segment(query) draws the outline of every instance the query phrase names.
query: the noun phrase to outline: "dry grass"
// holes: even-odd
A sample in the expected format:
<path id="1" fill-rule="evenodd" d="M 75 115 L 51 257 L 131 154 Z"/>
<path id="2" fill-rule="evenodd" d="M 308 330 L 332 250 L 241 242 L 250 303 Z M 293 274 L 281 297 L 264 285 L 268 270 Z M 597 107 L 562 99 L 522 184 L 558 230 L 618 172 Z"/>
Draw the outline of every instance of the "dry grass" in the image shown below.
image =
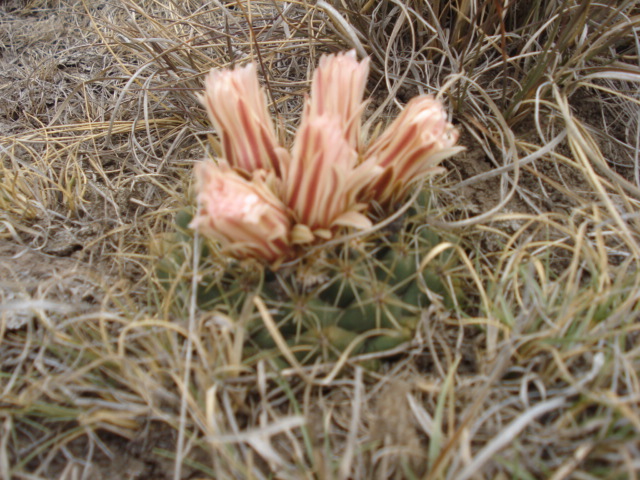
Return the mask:
<path id="1" fill-rule="evenodd" d="M 636 1 L 537 0 L 532 3 L 470 0 L 291 2 L 278 1 L 14 0 L 0 6 L 0 474 L 1 478 L 223 478 L 628 479 L 640 477 L 640 303 L 640 181 L 639 152 L 640 9 Z M 245 363 L 241 351 L 247 323 L 261 314 L 249 303 L 238 318 L 195 308 L 188 288 L 183 303 L 155 288 L 155 253 L 171 231 L 174 214 L 189 204 L 192 163 L 216 148 L 207 136 L 211 128 L 195 97 L 209 68 L 256 60 L 283 137 L 297 125 L 308 73 L 321 53 L 353 48 L 372 57 L 370 128 L 389 120 L 409 97 L 424 91 L 445 97 L 468 151 L 447 163 L 450 174 L 434 184 L 431 223 L 459 238 L 467 262 L 469 304 L 450 310 L 436 304 L 424 312 L 413 342 L 385 355 L 378 370 L 365 369 L 371 357 L 342 358 L 336 363 L 277 370 L 269 361 Z"/>

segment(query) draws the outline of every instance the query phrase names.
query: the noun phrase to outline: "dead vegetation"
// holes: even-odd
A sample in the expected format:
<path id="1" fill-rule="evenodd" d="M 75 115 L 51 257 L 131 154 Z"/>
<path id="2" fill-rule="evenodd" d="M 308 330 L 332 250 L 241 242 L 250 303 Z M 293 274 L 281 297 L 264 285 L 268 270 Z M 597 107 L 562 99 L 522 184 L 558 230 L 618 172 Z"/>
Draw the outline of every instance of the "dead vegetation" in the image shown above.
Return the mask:
<path id="1" fill-rule="evenodd" d="M 636 1 L 541 0 L 528 3 L 466 0 L 430 1 L 136 1 L 12 0 L 0 5 L 0 441 L 0 475 L 4 478 L 422 478 L 429 479 L 636 478 L 640 473 L 639 293 L 640 287 L 639 46 L 640 11 Z M 297 125 L 310 71 L 320 54 L 351 48 L 372 58 L 370 128 L 395 116 L 399 107 L 416 93 L 437 93 L 446 100 L 468 151 L 446 163 L 450 174 L 433 184 L 435 218 L 430 221 L 462 238 L 469 261 L 473 305 L 450 311 L 438 306 L 425 311 L 413 342 L 387 354 L 378 372 L 363 368 L 369 358 L 279 371 L 266 361 L 247 366 L 240 355 L 245 320 L 189 309 L 177 310 L 154 289 L 154 250 L 179 209 L 190 204 L 192 164 L 213 149 L 206 135 L 213 133 L 197 97 L 207 70 L 255 60 L 283 136 Z"/>

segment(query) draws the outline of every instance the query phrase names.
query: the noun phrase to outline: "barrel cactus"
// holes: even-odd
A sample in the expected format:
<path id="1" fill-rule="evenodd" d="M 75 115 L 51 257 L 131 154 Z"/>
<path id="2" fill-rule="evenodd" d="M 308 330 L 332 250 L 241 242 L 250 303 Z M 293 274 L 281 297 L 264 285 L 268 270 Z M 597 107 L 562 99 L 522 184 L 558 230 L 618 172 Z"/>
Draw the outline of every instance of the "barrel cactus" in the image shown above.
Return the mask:
<path id="1" fill-rule="evenodd" d="M 245 325 L 247 331 L 244 353 L 247 362 L 267 357 L 286 365 L 292 354 L 302 364 L 391 349 L 412 338 L 424 308 L 436 300 L 450 306 L 462 300 L 455 276 L 459 265 L 453 248 L 424 263 L 423 258 L 443 239 L 441 233 L 425 225 L 425 198 L 399 216 L 396 211 L 423 180 L 441 171 L 440 162 L 458 151 L 456 133 L 439 101 L 428 95 L 413 98 L 397 119 L 376 140 L 363 141 L 360 120 L 366 105 L 363 99 L 369 60 L 357 61 L 354 51 L 342 54 L 323 56 L 313 76 L 301 123 L 290 150 L 279 144 L 253 64 L 231 70 L 213 70 L 206 79 L 205 92 L 201 99 L 217 132 L 222 150 L 220 158 L 202 161 L 196 168 L 197 207 L 180 212 L 176 220 L 177 232 L 156 270 L 161 284 L 177 302 L 186 302 L 190 285 L 180 273 L 188 270 L 195 231 L 202 241 L 199 253 L 197 302 L 200 309 L 220 311 L 235 319 L 257 295 L 267 308 Z M 285 340 L 289 355 L 281 356 L 283 345 L 277 340 Z"/>

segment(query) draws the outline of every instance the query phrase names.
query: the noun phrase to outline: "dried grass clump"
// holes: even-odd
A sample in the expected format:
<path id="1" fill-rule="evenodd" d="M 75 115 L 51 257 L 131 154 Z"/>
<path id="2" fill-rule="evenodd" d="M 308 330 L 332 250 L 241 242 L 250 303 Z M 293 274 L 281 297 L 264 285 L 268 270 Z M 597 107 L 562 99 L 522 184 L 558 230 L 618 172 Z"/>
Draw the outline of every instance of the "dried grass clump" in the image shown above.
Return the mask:
<path id="1" fill-rule="evenodd" d="M 412 1 L 283 2 L 279 1 L 116 1 L 97 4 L 63 0 L 55 2 L 8 2 L 0 7 L 0 235 L 4 277 L 0 286 L 0 475 L 4 478 L 438 478 L 634 478 L 640 474 L 640 399 L 638 333 L 640 248 L 638 150 L 638 2 L 622 0 L 613 4 L 568 0 L 522 2 Z M 320 54 L 349 48 L 371 57 L 373 76 L 368 124 L 373 132 L 398 114 L 397 108 L 418 91 L 446 97 L 468 153 L 446 163 L 451 175 L 431 188 L 431 211 L 442 212 L 428 222 L 458 235 L 464 248 L 441 244 L 437 249 L 458 248 L 469 276 L 467 307 L 449 310 L 436 303 L 423 312 L 415 339 L 393 351 L 280 371 L 266 360 L 250 367 L 240 361 L 246 323 L 261 316 L 250 301 L 238 319 L 195 309 L 188 289 L 181 307 L 155 296 L 151 242 L 161 243 L 179 209 L 189 204 L 192 162 L 217 150 L 206 115 L 195 99 L 207 70 L 255 60 L 283 139 L 290 136 L 300 116 L 308 75 Z M 182 274 L 187 284 L 200 274 L 187 261 Z M 52 277 L 28 263 L 51 264 Z M 385 366 L 377 372 L 364 368 L 374 359 Z"/>

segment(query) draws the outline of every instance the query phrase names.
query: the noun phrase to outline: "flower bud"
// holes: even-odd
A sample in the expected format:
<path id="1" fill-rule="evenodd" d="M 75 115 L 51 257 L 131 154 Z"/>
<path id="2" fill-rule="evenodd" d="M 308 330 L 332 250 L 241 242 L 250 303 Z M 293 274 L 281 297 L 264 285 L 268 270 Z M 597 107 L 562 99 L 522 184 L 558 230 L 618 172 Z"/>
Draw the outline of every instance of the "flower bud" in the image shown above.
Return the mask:
<path id="1" fill-rule="evenodd" d="M 258 169 L 273 170 L 279 175 L 282 151 L 279 146 L 266 104 L 265 95 L 259 85 L 254 64 L 229 70 L 220 70 L 212 69 L 205 81 L 205 93 L 200 98 L 221 140 L 223 156 L 232 167 L 241 169 L 249 173 Z"/>
<path id="2" fill-rule="evenodd" d="M 369 67 L 369 59 L 357 62 L 355 49 L 341 54 L 322 56 L 312 78 L 311 92 L 305 116 L 316 117 L 323 115 L 336 116 L 339 120 L 344 137 L 352 148 L 358 148 L 360 139 L 361 118 L 366 104 L 362 100 L 366 84 Z"/>
<path id="3" fill-rule="evenodd" d="M 401 199 L 416 182 L 443 171 L 439 163 L 462 149 L 454 146 L 458 137 L 458 132 L 448 120 L 442 104 L 431 96 L 421 96 L 412 99 L 398 117 L 366 151 L 365 158 L 374 159 L 376 164 L 382 168 L 382 174 L 367 188 L 368 198 L 372 198 L 384 205 Z"/>
<path id="4" fill-rule="evenodd" d="M 251 181 L 246 180 L 236 172 L 227 167 L 221 167 L 210 161 L 206 161 L 196 165 L 196 174 L 199 210 L 190 226 L 205 236 L 219 241 L 226 252 L 239 259 L 254 258 L 272 263 L 284 258 L 288 254 L 289 246 L 290 221 L 284 205 L 266 186 L 260 177 L 264 172 L 258 172 Z"/>
<path id="5" fill-rule="evenodd" d="M 358 203 L 359 193 L 378 171 L 369 169 L 369 165 L 357 165 L 358 157 L 356 152 L 345 139 L 339 119 L 335 116 L 321 115 L 316 117 L 308 115 L 298 130 L 293 147 L 291 161 L 286 172 L 284 184 L 284 196 L 285 202 L 293 212 L 297 223 L 306 226 L 317 235 L 327 238 L 331 237 L 331 230 L 339 225 L 363 228 L 369 227 L 372 223 L 358 211 L 363 210 L 365 205 Z"/>

